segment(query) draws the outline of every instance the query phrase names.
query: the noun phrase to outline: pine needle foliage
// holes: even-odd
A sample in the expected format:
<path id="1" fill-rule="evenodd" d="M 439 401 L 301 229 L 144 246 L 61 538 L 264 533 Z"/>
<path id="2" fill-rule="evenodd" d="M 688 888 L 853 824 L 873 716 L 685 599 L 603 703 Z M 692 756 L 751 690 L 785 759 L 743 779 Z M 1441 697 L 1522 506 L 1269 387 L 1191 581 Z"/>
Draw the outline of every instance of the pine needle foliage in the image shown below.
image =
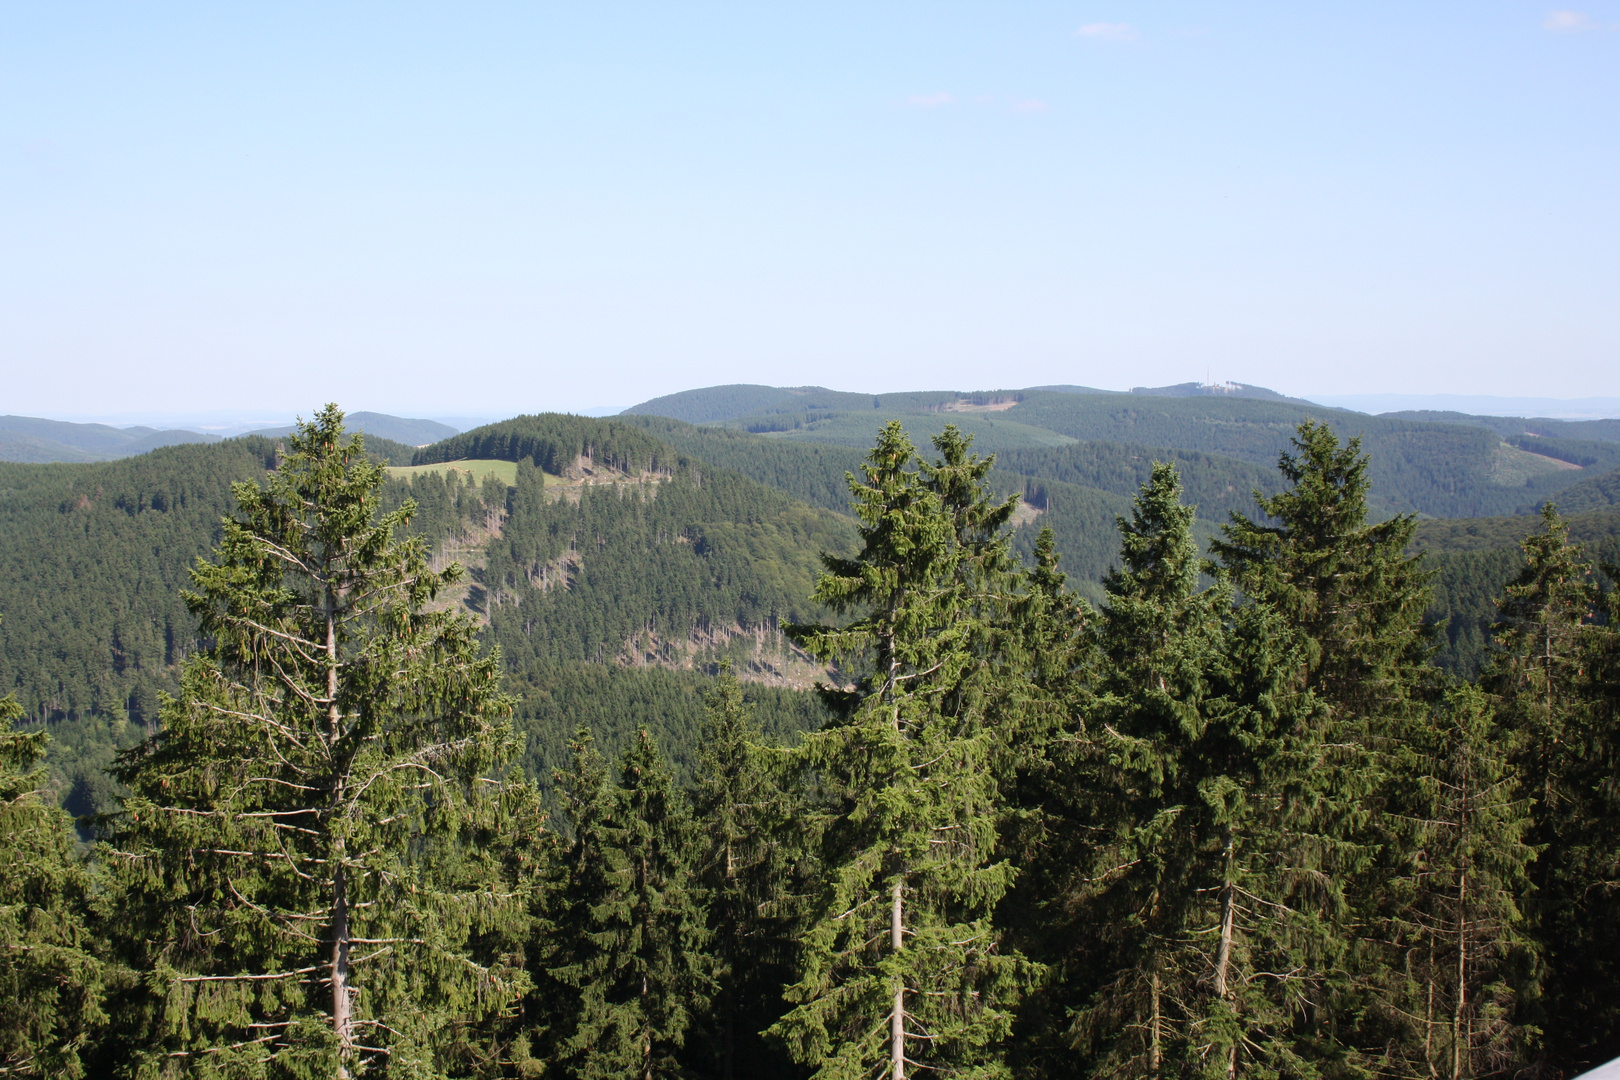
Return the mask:
<path id="1" fill-rule="evenodd" d="M 1262 518 L 1258 522 L 1235 513 L 1210 549 L 1244 595 L 1270 603 L 1306 644 L 1300 676 L 1304 685 L 1341 714 L 1372 714 L 1411 692 L 1418 681 L 1415 672 L 1429 657 L 1431 635 L 1422 622 L 1429 603 L 1431 573 L 1423 569 L 1421 558 L 1405 554 L 1416 527 L 1416 515 L 1402 515 L 1368 525 L 1369 462 L 1356 438 L 1342 445 L 1329 426 L 1307 420 L 1299 426 L 1290 451 L 1280 455 L 1278 468 L 1290 488 L 1271 497 L 1254 492 Z"/>
<path id="2" fill-rule="evenodd" d="M 575 774 L 567 780 L 567 807 L 575 829 L 553 931 L 560 950 L 548 974 L 561 991 L 553 1006 L 557 1036 L 555 1057 L 565 1074 L 587 1080 L 632 1077 L 642 1080 L 681 1075 L 679 1055 L 696 1017 L 703 1015 L 710 992 L 705 915 L 692 870 L 694 829 L 684 793 L 675 786 L 666 762 L 650 736 L 642 730 L 626 749 L 616 785 L 611 782 L 586 732 L 575 740 Z"/>
<path id="3" fill-rule="evenodd" d="M 13 696 L 0 697 L 0 1003 L 0 1076 L 77 1078 L 86 1074 L 82 1056 L 90 1039 L 108 1019 L 102 1007 L 107 973 L 103 960 L 93 948 L 88 873 L 75 848 L 72 826 L 66 814 L 39 794 L 42 771 L 38 767 L 48 737 L 43 730 L 24 732 L 13 729 L 23 712 Z"/>
<path id="4" fill-rule="evenodd" d="M 1399 860 L 1398 827 L 1386 814 L 1409 783 L 1393 766 L 1395 750 L 1427 721 L 1427 706 L 1438 683 L 1428 663 L 1433 630 L 1424 624 L 1432 574 L 1406 549 L 1417 523 L 1412 514 L 1369 525 L 1370 466 L 1357 438 L 1342 444 L 1326 423 L 1302 422 L 1277 467 L 1290 487 L 1271 498 L 1256 492 L 1260 521 L 1234 514 L 1210 548 L 1243 596 L 1273 610 L 1297 657 L 1287 685 L 1292 694 L 1312 697 L 1308 727 L 1297 732 L 1289 792 L 1279 792 L 1291 814 L 1289 854 L 1300 880 L 1320 883 L 1315 911 L 1320 979 L 1303 1008 L 1301 1033 L 1324 1069 L 1370 1069 L 1386 1043 L 1384 1032 L 1363 1028 L 1378 970 L 1390 912 L 1383 884 Z"/>
<path id="5" fill-rule="evenodd" d="M 995 768 L 998 747 L 987 717 L 1004 695 L 993 622 L 1004 609 L 1006 541 L 999 535 L 1015 504 L 991 502 L 983 486 L 990 462 L 968 455 L 969 442 L 950 426 L 934 443 L 941 458 L 923 465 L 898 421 L 884 427 L 858 479 L 849 477 L 864 547 L 854 559 L 828 557 L 814 597 L 838 614 L 855 613 L 843 626 L 795 627 L 794 637 L 816 657 L 865 667 L 854 687 L 824 692 L 839 719 L 804 740 L 800 760 L 815 776 L 825 801 L 812 827 L 819 836 L 825 883 L 801 942 L 798 978 L 785 992 L 794 1007 L 772 1030 L 823 1080 L 878 1076 L 901 1080 L 913 1068 L 977 1077 L 1005 1074 L 1000 1043 L 1010 1030 L 1012 1010 L 1035 975 L 1033 964 L 1001 949 L 991 915 L 1012 881 L 1012 867 L 996 855 L 999 797 Z"/>
<path id="6" fill-rule="evenodd" d="M 766 1044 L 759 1034 L 783 1014 L 780 987 L 790 978 L 796 905 L 792 896 L 800 875 L 798 844 L 793 842 L 793 806 L 768 755 L 777 756 L 763 745 L 763 736 L 731 665 L 723 664 L 707 703 L 707 716 L 700 743 L 694 798 L 700 855 L 696 870 L 707 904 L 713 996 L 707 1024 L 711 1073 L 722 1080 L 740 1075 L 786 1075 L 791 1069 L 776 1047 Z"/>
<path id="7" fill-rule="evenodd" d="M 1512 760 L 1513 735 L 1498 724 L 1485 693 L 1464 685 L 1451 691 L 1426 725 L 1399 749 L 1398 769 L 1411 783 L 1399 813 L 1404 869 L 1387 883 L 1397 908 L 1391 922 L 1397 959 L 1385 968 L 1384 1007 L 1405 1037 L 1395 1041 L 1381 1071 L 1390 1076 L 1468 1078 L 1517 1074 L 1533 1063 L 1536 1030 L 1525 1023 L 1525 999 L 1533 1000 L 1541 973 L 1540 955 L 1517 899 L 1530 893 L 1530 869 L 1537 851 L 1529 842 L 1532 803 L 1520 784 Z"/>
<path id="8" fill-rule="evenodd" d="M 1594 1066 L 1620 1053 L 1620 1005 L 1613 990 L 1620 975 L 1620 922 L 1614 915 L 1620 892 L 1620 726 L 1615 708 L 1620 636 L 1614 590 L 1605 596 L 1555 506 L 1542 507 L 1542 528 L 1522 541 L 1523 568 L 1505 587 L 1494 632 L 1494 655 L 1482 681 L 1512 737 L 1513 763 L 1535 806 L 1529 841 L 1544 850 L 1531 871 L 1534 888 L 1525 905 L 1548 957 L 1547 1008 L 1556 1021 L 1545 1023 L 1549 1048 L 1556 1059 Z"/>
<path id="9" fill-rule="evenodd" d="M 214 560 L 198 562 L 186 599 L 210 645 L 185 663 L 180 696 L 164 703 L 162 732 L 122 757 L 116 774 L 132 793 L 112 819 L 104 855 L 120 888 L 127 945 L 146 988 L 123 1008 L 134 1045 L 124 1067 L 139 1076 L 323 1077 L 439 1075 L 444 1042 L 509 1007 L 526 985 L 515 947 L 527 930 L 525 897 L 503 872 L 500 847 L 475 848 L 474 836 L 489 837 L 502 785 L 485 781 L 510 753 L 510 700 L 499 691 L 499 656 L 480 649 L 468 618 L 429 606 L 440 589 L 460 578 L 460 566 L 430 571 L 425 540 L 401 538 L 414 504 L 380 515 L 381 470 L 364 452 L 361 436 L 344 437 L 342 411 L 329 404 L 288 438 L 288 452 L 266 484 L 236 484 L 237 515 L 227 519 Z"/>

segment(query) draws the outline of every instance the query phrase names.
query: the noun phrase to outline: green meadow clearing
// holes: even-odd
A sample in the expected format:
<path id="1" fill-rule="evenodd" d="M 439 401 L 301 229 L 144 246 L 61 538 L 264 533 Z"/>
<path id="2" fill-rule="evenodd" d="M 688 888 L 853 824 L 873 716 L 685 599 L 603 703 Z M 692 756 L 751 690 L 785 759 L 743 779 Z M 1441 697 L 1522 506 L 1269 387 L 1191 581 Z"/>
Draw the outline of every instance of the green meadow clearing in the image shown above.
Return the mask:
<path id="1" fill-rule="evenodd" d="M 470 459 L 450 462 L 408 466 L 389 466 L 385 468 L 389 478 L 408 479 L 415 476 L 436 473 L 458 472 L 482 482 L 484 478 L 493 475 L 509 486 L 516 485 L 517 462 L 489 459 Z M 548 483 L 557 478 L 547 476 Z"/>

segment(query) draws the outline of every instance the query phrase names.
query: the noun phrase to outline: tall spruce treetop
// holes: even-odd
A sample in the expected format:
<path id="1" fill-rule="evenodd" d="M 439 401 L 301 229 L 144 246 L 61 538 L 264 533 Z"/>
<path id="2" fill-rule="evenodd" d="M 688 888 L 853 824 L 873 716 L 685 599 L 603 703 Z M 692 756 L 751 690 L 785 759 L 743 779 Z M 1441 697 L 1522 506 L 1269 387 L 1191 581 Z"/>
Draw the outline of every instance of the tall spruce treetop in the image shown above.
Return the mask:
<path id="1" fill-rule="evenodd" d="M 829 691 L 841 719 L 805 739 L 802 756 L 826 796 L 818 826 L 827 881 L 802 941 L 799 980 L 786 991 L 795 1008 L 772 1029 L 825 1080 L 886 1076 L 902 1080 L 914 1066 L 979 1077 L 1002 1072 L 998 1043 L 1010 1030 L 1011 1011 L 1033 972 L 1027 962 L 1002 952 L 989 916 L 1011 881 L 1011 868 L 995 858 L 999 796 L 994 770 L 995 737 L 986 721 L 986 706 L 1000 699 L 996 658 L 979 648 L 995 636 L 984 624 L 1003 608 L 987 575 L 1000 558 L 1002 506 L 991 506 L 982 481 L 990 463 L 968 456 L 968 443 L 950 428 L 935 443 L 942 457 L 919 474 L 914 447 L 897 421 L 882 429 L 860 482 L 850 478 L 865 546 L 855 559 L 827 558 L 815 597 L 835 611 L 859 613 L 843 626 L 794 627 L 794 636 L 817 657 L 863 665 L 866 672 L 851 689 Z"/>
<path id="2" fill-rule="evenodd" d="M 1601 593 L 1577 545 L 1570 543 L 1568 526 L 1550 502 L 1542 510 L 1543 528 L 1521 542 L 1526 564 L 1505 588 L 1498 621 L 1493 627 L 1494 659 L 1483 680 L 1507 704 L 1521 740 L 1521 763 L 1543 804 L 1543 814 L 1558 812 L 1558 805 L 1568 794 L 1557 787 L 1558 776 L 1583 750 L 1572 742 L 1588 708 L 1587 679 L 1589 624 L 1597 617 Z"/>
<path id="3" fill-rule="evenodd" d="M 1291 488 L 1270 498 L 1255 492 L 1260 511 L 1274 523 L 1250 520 L 1236 513 L 1211 548 L 1243 593 L 1268 603 L 1302 635 L 1305 645 L 1304 685 L 1335 708 L 1361 714 L 1402 696 L 1417 677 L 1415 669 L 1425 661 L 1431 645 L 1422 620 L 1428 604 L 1430 575 L 1417 557 L 1403 554 L 1417 525 L 1415 515 L 1397 516 L 1375 525 L 1367 525 L 1368 461 L 1357 438 L 1342 446 L 1329 425 L 1307 420 L 1298 427 L 1291 452 L 1281 454 L 1278 467 Z"/>
<path id="4" fill-rule="evenodd" d="M 1173 1076 L 1189 1051 L 1188 1016 L 1198 1016 L 1199 985 L 1207 980 L 1208 959 L 1188 944 L 1211 939 L 1191 932 L 1213 892 L 1209 868 L 1220 848 L 1198 784 L 1227 763 L 1204 742 L 1209 724 L 1210 671 L 1218 664 L 1230 591 L 1223 586 L 1199 591 L 1200 560 L 1192 529 L 1194 509 L 1181 503 L 1181 486 L 1174 466 L 1156 461 L 1127 518 L 1116 518 L 1121 538 L 1121 563 L 1103 582 L 1108 595 L 1099 637 L 1102 659 L 1084 733 L 1069 746 L 1068 781 L 1061 793 L 1069 824 L 1049 841 L 1044 872 L 1060 902 L 1048 906 L 1078 923 L 1053 919 L 1054 935 L 1073 944 L 1060 956 L 1051 992 L 1070 1001 L 1070 1038 L 1098 1076 Z"/>
<path id="5" fill-rule="evenodd" d="M 342 411 L 329 405 L 288 437 L 289 451 L 267 482 L 235 485 L 238 515 L 226 521 L 215 561 L 198 564 L 187 600 L 209 645 L 185 664 L 180 697 L 164 705 L 162 733 L 122 757 L 117 775 L 132 790 L 123 814 L 111 821 L 110 861 L 128 892 L 133 960 L 147 972 L 151 997 L 127 1010 L 147 1025 L 129 1065 L 144 1075 L 319 1076 L 432 1074 L 437 1041 L 513 1001 L 525 982 L 509 958 L 474 947 L 522 931 L 527 905 L 500 875 L 500 852 L 474 850 L 472 830 L 490 835 L 488 810 L 499 786 L 480 782 L 509 753 L 511 701 L 499 692 L 499 657 L 480 650 L 467 616 L 428 608 L 440 589 L 460 577 L 460 566 L 432 572 L 424 539 L 399 539 L 415 504 L 380 515 L 381 470 L 365 454 L 360 436 L 344 437 Z"/>
<path id="6" fill-rule="evenodd" d="M 1548 1047 L 1556 1061 L 1575 1070 L 1620 1054 L 1620 1010 L 1614 995 L 1620 945 L 1614 906 L 1620 894 L 1620 730 L 1615 713 L 1617 640 L 1615 592 L 1604 598 L 1578 546 L 1570 542 L 1566 524 L 1551 504 L 1543 508 L 1543 528 L 1521 542 L 1526 562 L 1499 602 L 1500 620 L 1493 626 L 1495 655 L 1481 681 L 1497 698 L 1500 715 L 1512 732 L 1513 763 L 1535 804 L 1530 840 L 1544 849 L 1531 872 L 1536 887 L 1526 904 L 1549 955 L 1548 998 L 1555 1020 L 1546 1024 Z"/>

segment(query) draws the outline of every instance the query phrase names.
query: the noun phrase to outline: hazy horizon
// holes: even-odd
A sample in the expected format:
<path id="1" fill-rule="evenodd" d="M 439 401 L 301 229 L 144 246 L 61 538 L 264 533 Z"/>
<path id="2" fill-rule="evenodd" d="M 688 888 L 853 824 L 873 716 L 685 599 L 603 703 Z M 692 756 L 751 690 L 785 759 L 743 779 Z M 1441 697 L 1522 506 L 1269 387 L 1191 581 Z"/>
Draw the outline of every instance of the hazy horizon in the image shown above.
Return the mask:
<path id="1" fill-rule="evenodd" d="M 1307 395 L 1293 395 L 1320 405 L 1376 415 L 1382 413 L 1414 410 L 1450 411 L 1483 416 L 1516 416 L 1571 420 L 1620 418 L 1620 398 L 1594 397 L 1564 399 L 1452 394 L 1428 395 L 1379 394 L 1349 395 Z M 294 414 L 276 415 L 244 420 L 242 413 L 229 410 L 91 414 L 65 413 L 47 415 L 42 418 L 77 423 L 98 423 L 120 428 L 137 427 L 168 428 L 234 435 L 257 429 L 286 425 L 313 412 L 313 406 Z M 621 405 L 555 410 L 488 411 L 480 417 L 417 413 L 388 414 L 410 419 L 430 420 L 463 430 L 499 421 L 526 411 L 562 411 L 597 417 L 610 417 L 642 402 Z M 341 403 L 349 413 L 379 410 Z M 911 391 L 953 388 L 920 386 L 904 388 Z M 986 389 L 981 387 L 959 387 L 964 392 Z M 829 387 L 835 390 L 851 390 L 847 387 Z"/>

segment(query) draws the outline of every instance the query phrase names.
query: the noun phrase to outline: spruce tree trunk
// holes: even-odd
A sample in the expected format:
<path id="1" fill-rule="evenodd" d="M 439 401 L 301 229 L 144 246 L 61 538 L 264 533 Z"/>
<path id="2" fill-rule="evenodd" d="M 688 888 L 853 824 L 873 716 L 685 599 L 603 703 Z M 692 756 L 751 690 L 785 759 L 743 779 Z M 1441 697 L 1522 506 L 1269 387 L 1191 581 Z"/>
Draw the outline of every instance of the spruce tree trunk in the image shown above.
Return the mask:
<path id="1" fill-rule="evenodd" d="M 1161 976 L 1156 967 L 1152 974 L 1150 986 L 1151 1000 L 1150 1033 L 1150 1080 L 1159 1080 L 1162 1068 L 1162 1047 Z"/>
<path id="2" fill-rule="evenodd" d="M 1459 878 L 1458 911 L 1458 952 L 1456 976 L 1456 996 L 1453 1023 L 1453 1080 L 1463 1080 L 1464 1074 L 1466 1031 L 1468 923 L 1466 907 L 1467 897 L 1467 874 L 1465 869 Z"/>
<path id="3" fill-rule="evenodd" d="M 722 1080 L 733 1080 L 734 1068 L 736 1000 L 737 958 L 738 951 L 736 919 L 728 917 L 726 921 L 725 936 L 727 970 L 723 1001 L 723 1021 Z M 734 887 L 736 876 L 733 845 L 728 831 L 724 849 L 725 879 L 728 884 Z"/>
<path id="4" fill-rule="evenodd" d="M 1431 931 L 1429 937 L 1429 948 L 1427 969 L 1427 994 L 1424 1041 L 1424 1058 L 1432 1076 L 1438 1077 L 1439 1073 L 1435 1063 L 1433 1044 L 1435 1022 L 1435 1004 L 1438 975 L 1436 964 L 1435 931 Z"/>
<path id="5" fill-rule="evenodd" d="M 648 975 L 644 972 L 641 981 L 641 1013 L 644 1026 L 642 1080 L 653 1080 L 653 1037 L 651 1022 L 648 1018 L 648 1003 L 650 996 L 650 983 Z M 646 897 L 648 886 L 648 874 L 647 859 L 643 856 L 638 862 L 638 891 L 641 897 Z"/>
<path id="6" fill-rule="evenodd" d="M 1220 900 L 1221 908 L 1220 933 L 1215 964 L 1215 993 L 1220 1000 L 1229 1000 L 1229 971 L 1235 924 L 1236 890 L 1233 878 L 1234 848 L 1235 840 L 1230 825 L 1223 827 L 1224 839 L 1224 862 L 1223 883 Z M 1227 1074 L 1229 1078 L 1236 1076 L 1237 1042 L 1235 1038 L 1228 1049 Z"/>
<path id="7" fill-rule="evenodd" d="M 905 989 L 903 976 L 897 981 L 891 1015 L 891 1080 L 905 1080 Z M 899 953 L 903 948 L 903 882 L 897 879 L 892 889 L 891 925 L 890 942 L 892 952 Z"/>
<path id="8" fill-rule="evenodd" d="M 350 986 L 348 906 L 345 877 L 342 865 L 343 847 L 341 842 L 335 846 L 334 851 L 338 865 L 334 873 L 332 925 L 333 929 L 332 962 L 333 1028 L 339 1044 L 339 1063 L 336 1076 L 346 1079 L 349 1075 L 347 1066 L 352 1054 L 353 1037 Z"/>
<path id="9" fill-rule="evenodd" d="M 353 1047 L 352 996 L 349 983 L 350 969 L 350 935 L 346 881 L 344 866 L 345 847 L 341 839 L 333 845 L 333 883 L 331 984 L 332 990 L 332 1022 L 339 1049 L 338 1077 L 346 1080 Z M 336 615 L 337 599 L 329 583 L 325 590 L 328 715 L 328 734 L 331 750 L 335 755 L 340 734 L 341 718 L 338 702 L 338 660 L 336 634 Z M 332 793 L 332 811 L 337 814 L 343 797 L 342 778 L 334 777 Z"/>

